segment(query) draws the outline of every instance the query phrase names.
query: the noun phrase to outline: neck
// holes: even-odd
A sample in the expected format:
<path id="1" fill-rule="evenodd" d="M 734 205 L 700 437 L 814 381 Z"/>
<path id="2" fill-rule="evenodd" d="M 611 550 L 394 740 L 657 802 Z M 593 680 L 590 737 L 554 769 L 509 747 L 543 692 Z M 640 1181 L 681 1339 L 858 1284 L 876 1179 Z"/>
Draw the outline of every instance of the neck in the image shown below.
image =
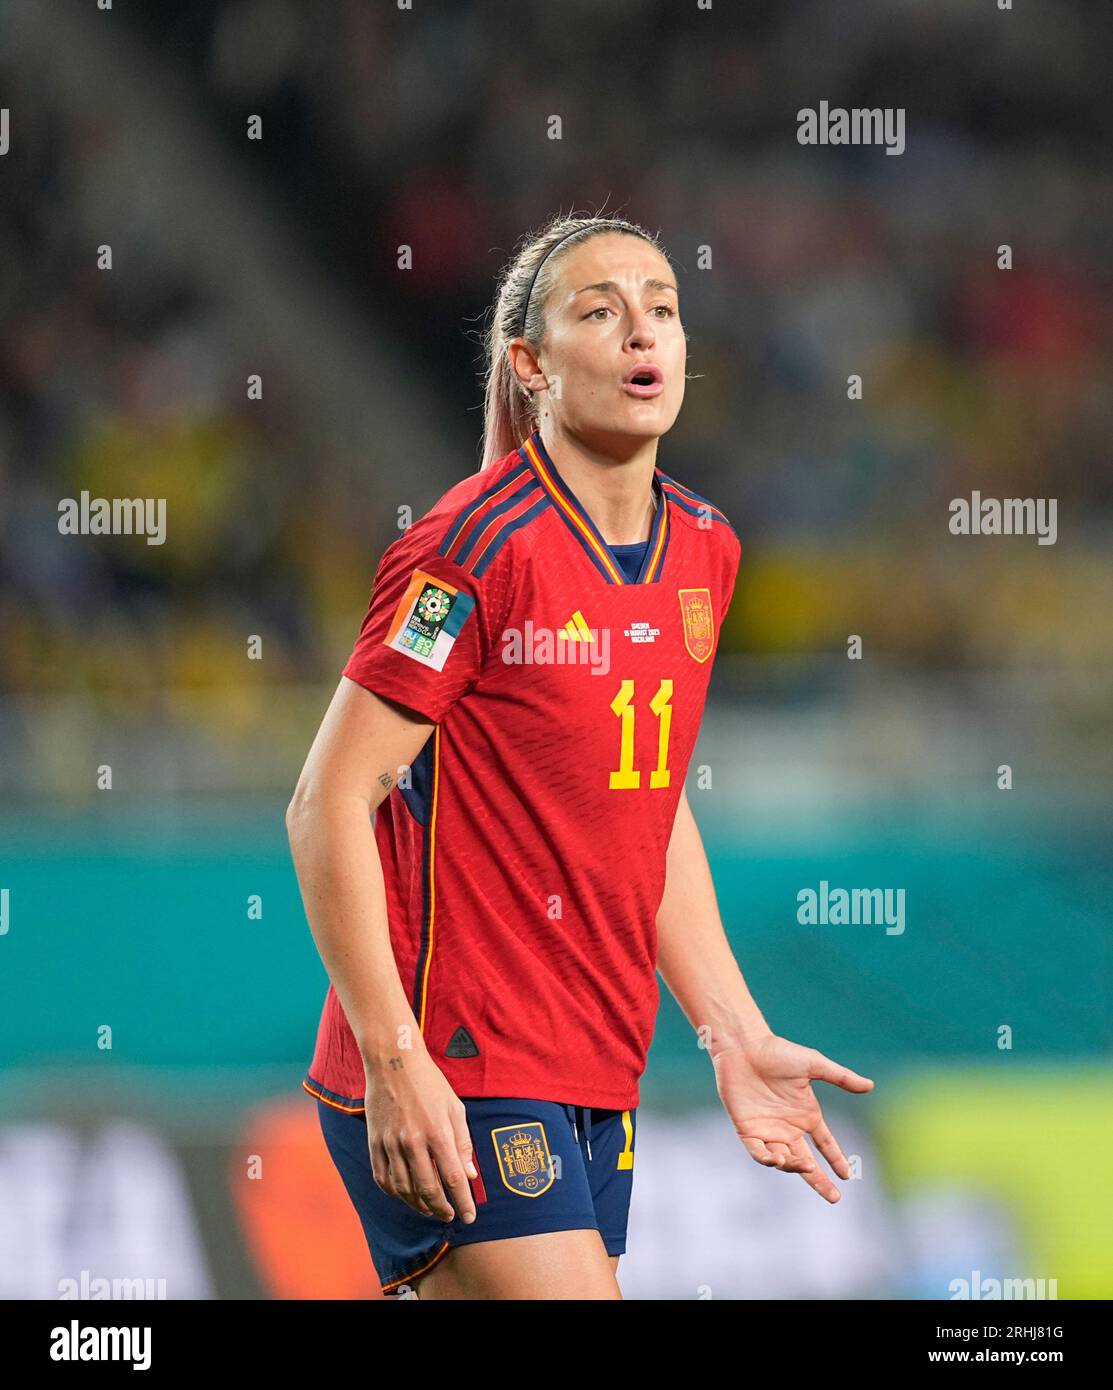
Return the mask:
<path id="1" fill-rule="evenodd" d="M 621 451 L 616 455 L 563 430 L 550 419 L 544 419 L 540 427 L 542 442 L 557 468 L 584 508 L 608 545 L 636 544 L 648 540 L 654 516 L 653 480 L 658 442 L 656 438 L 621 441 Z"/>

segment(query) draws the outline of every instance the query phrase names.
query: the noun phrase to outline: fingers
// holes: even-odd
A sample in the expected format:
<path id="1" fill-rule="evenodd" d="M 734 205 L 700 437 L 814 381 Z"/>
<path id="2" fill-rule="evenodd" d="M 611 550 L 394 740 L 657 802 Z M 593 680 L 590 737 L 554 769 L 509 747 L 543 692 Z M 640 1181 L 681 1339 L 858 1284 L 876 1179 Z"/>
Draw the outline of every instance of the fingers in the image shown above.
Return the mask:
<path id="1" fill-rule="evenodd" d="M 459 1216 L 467 1225 L 475 1220 L 475 1204 L 468 1178 L 478 1176 L 465 1119 L 460 1118 L 462 1133 L 439 1139 L 429 1139 L 415 1145 L 396 1140 L 371 1145 L 372 1174 L 378 1186 L 389 1195 L 397 1197 L 424 1214 L 433 1216 L 447 1223 Z"/>
<path id="2" fill-rule="evenodd" d="M 740 1136 L 742 1142 L 754 1160 L 766 1166 L 778 1167 L 776 1161 L 763 1141 Z"/>
<path id="3" fill-rule="evenodd" d="M 833 1205 L 841 1199 L 841 1193 L 817 1162 L 802 1135 L 790 1142 L 772 1141 L 766 1143 L 756 1139 L 742 1139 L 754 1159 L 766 1166 L 777 1167 L 786 1172 L 796 1172 L 822 1197 Z"/>
<path id="4" fill-rule="evenodd" d="M 403 1154 L 398 1150 L 393 1150 L 393 1159 L 384 1144 L 374 1144 L 371 1148 L 371 1175 L 375 1180 L 375 1186 L 381 1188 L 388 1197 L 398 1197 L 403 1201 L 407 1201 L 402 1195 L 403 1191 L 413 1191 L 413 1182 Z M 418 1201 L 410 1204 L 428 1216 L 432 1216 L 432 1212 Z"/>
<path id="5" fill-rule="evenodd" d="M 404 1141 L 396 1140 L 382 1143 L 382 1150 L 387 1166 L 386 1183 L 375 1177 L 380 1187 L 390 1195 L 395 1196 L 422 1213 L 447 1222 L 454 1218 L 455 1213 L 443 1189 L 427 1146 L 416 1150 Z"/>
<path id="6" fill-rule="evenodd" d="M 804 1144 L 801 1152 L 802 1140 L 787 1141 L 762 1141 L 761 1139 L 739 1136 L 752 1157 L 764 1166 L 772 1167 L 789 1172 L 798 1172 L 814 1166 L 814 1157 Z"/>
<path id="7" fill-rule="evenodd" d="M 810 1171 L 801 1171 L 800 1175 L 807 1184 L 822 1197 L 832 1205 L 838 1203 L 841 1199 L 840 1191 L 827 1175 L 820 1165 L 815 1164 Z M 806 1149 L 806 1144 L 801 1140 Z"/>
<path id="8" fill-rule="evenodd" d="M 777 1168 L 782 1171 L 797 1173 L 822 1197 L 832 1205 L 841 1200 L 841 1194 L 813 1153 L 803 1134 L 798 1132 L 794 1138 L 787 1140 L 763 1140 L 757 1137 L 739 1136 L 753 1159 L 764 1166 Z M 851 1177 L 850 1165 L 821 1117 L 811 1134 L 821 1152 L 831 1165 L 837 1175 L 845 1180 Z"/>
<path id="9" fill-rule="evenodd" d="M 811 1137 L 822 1155 L 840 1178 L 847 1180 L 852 1176 L 849 1163 L 826 1123 L 821 1118 L 811 1131 Z"/>
<path id="10" fill-rule="evenodd" d="M 835 1062 L 816 1050 L 810 1048 L 809 1065 L 809 1079 L 827 1081 L 849 1092 L 862 1093 L 872 1090 L 875 1084 L 872 1079 L 863 1076 L 842 1065 Z"/>
<path id="11" fill-rule="evenodd" d="M 809 1146 L 802 1135 L 790 1145 L 791 1163 L 786 1165 L 785 1171 L 792 1171 L 805 1175 L 814 1172 L 818 1166 L 815 1158 Z"/>
<path id="12" fill-rule="evenodd" d="M 805 1172 L 815 1168 L 815 1160 L 810 1150 L 801 1137 L 789 1142 L 779 1141 L 767 1141 L 766 1146 L 773 1158 L 777 1167 L 786 1172 Z"/>
<path id="13" fill-rule="evenodd" d="M 412 1185 L 408 1191 L 398 1193 L 406 1200 L 428 1211 L 445 1223 L 452 1221 L 456 1213 L 442 1183 L 429 1147 L 423 1146 L 405 1153 L 405 1159 Z"/>
<path id="14" fill-rule="evenodd" d="M 479 1175 L 474 1159 L 472 1142 L 467 1123 L 465 1107 L 461 1103 L 459 1108 L 451 1115 L 456 1151 L 468 1177 L 477 1180 Z"/>
<path id="15" fill-rule="evenodd" d="M 401 1194 L 407 1201 L 414 1196 L 437 1218 L 447 1223 L 455 1218 L 456 1213 L 434 1161 L 433 1149 L 429 1140 L 412 1147 L 404 1155 L 412 1182 L 411 1192 Z"/>
<path id="16" fill-rule="evenodd" d="M 458 1133 L 449 1140 L 436 1145 L 431 1150 L 443 1189 L 451 1201 L 454 1216 L 458 1215 L 463 1222 L 469 1224 L 475 1220 L 475 1204 L 468 1178 L 468 1171 L 477 1176 L 472 1156 L 472 1147 L 465 1123 L 461 1122 L 463 1130 L 462 1137 Z"/>

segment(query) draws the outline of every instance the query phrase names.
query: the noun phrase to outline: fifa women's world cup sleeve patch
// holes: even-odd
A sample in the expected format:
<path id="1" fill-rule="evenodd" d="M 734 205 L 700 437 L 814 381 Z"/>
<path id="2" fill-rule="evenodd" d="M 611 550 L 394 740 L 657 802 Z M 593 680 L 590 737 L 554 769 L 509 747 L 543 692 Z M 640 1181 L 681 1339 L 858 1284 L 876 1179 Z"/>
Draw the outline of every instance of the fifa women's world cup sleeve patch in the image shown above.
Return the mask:
<path id="1" fill-rule="evenodd" d="M 452 706 L 476 684 L 487 656 L 480 590 L 436 555 L 415 553 L 420 548 L 407 537 L 407 544 L 387 548 L 378 568 L 368 609 L 342 674 L 376 694 L 417 711 L 432 723 L 440 723 Z"/>
<path id="2" fill-rule="evenodd" d="M 474 610 L 475 602 L 473 597 L 440 579 L 435 578 L 419 568 L 415 570 L 396 610 L 383 640 L 384 644 L 429 668 L 442 671 L 460 633 Z"/>

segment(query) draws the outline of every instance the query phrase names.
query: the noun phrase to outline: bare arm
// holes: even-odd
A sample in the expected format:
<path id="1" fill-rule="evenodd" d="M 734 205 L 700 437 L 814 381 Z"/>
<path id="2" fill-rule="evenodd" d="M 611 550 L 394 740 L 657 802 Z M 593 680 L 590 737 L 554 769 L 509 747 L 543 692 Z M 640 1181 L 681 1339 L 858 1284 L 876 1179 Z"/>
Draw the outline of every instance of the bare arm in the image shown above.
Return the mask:
<path id="1" fill-rule="evenodd" d="M 658 913 L 658 963 L 661 974 L 692 1024 L 712 1058 L 719 1095 L 738 1136 L 756 1162 L 799 1174 L 828 1203 L 837 1203 L 842 1195 L 818 1164 L 804 1137 L 809 1134 L 838 1177 L 846 1179 L 852 1174 L 848 1162 L 824 1120 L 810 1082 L 821 1079 L 852 1092 L 869 1092 L 874 1083 L 816 1051 L 773 1034 L 748 990 L 726 938 L 700 833 L 683 791 L 667 853 L 666 885 Z"/>
<path id="2" fill-rule="evenodd" d="M 721 920 L 708 860 L 685 790 L 681 794 L 667 856 L 666 886 L 657 917 L 658 937 L 658 965 L 663 978 L 694 1029 L 701 1032 L 701 1042 L 712 1055 L 771 1031 L 752 997 L 728 943 Z"/>
<path id="3" fill-rule="evenodd" d="M 472 1162 L 464 1108 L 428 1052 L 398 972 L 390 940 L 383 874 L 370 816 L 423 747 L 436 726 L 343 676 L 312 745 L 286 815 L 289 840 L 310 930 L 364 1060 L 369 1141 L 375 1180 L 387 1191 L 448 1220 L 455 1216 L 449 1194 L 464 1218 L 475 1209 L 463 1170 Z"/>
<path id="4" fill-rule="evenodd" d="M 411 1041 L 421 1038 L 398 973 L 390 943 L 382 868 L 370 816 L 395 785 L 401 768 L 412 763 L 435 727 L 342 677 L 311 748 L 286 815 L 289 840 L 311 933 L 365 1060 L 386 1067 L 399 1064 L 399 1028 L 409 1024 Z"/>

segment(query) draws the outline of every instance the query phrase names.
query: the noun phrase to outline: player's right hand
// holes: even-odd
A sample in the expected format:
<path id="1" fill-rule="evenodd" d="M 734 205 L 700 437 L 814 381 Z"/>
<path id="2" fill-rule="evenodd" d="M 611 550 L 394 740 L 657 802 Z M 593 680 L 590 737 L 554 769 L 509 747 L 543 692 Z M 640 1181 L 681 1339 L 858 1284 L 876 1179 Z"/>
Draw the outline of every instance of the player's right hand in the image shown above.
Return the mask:
<path id="1" fill-rule="evenodd" d="M 468 1178 L 478 1178 L 464 1106 L 425 1048 L 415 1048 L 394 1059 L 396 1066 L 365 1063 L 365 1107 L 372 1172 L 376 1184 L 389 1195 L 396 1196 L 420 1212 L 450 1223 L 458 1215 L 466 1224 L 475 1220 L 475 1206 Z"/>

